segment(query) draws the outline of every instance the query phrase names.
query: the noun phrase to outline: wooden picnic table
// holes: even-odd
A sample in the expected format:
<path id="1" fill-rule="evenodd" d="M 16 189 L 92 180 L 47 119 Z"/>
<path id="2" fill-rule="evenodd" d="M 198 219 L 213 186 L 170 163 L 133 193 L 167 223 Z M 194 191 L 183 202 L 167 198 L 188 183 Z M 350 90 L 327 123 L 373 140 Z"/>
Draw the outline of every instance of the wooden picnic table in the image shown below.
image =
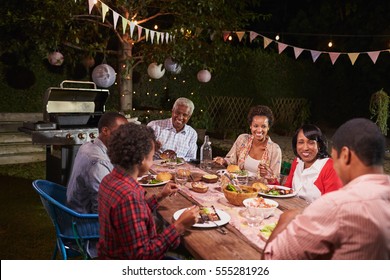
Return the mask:
<path id="1" fill-rule="evenodd" d="M 186 189 L 181 190 L 174 196 L 169 197 L 163 200 L 157 210 L 158 215 L 167 223 L 172 223 L 174 213 L 181 209 L 189 207 L 195 204 L 200 205 L 207 203 L 214 205 L 218 208 L 228 212 L 232 218 L 230 222 L 223 227 L 228 233 L 223 235 L 216 227 L 205 228 L 191 227 L 182 237 L 182 242 L 186 249 L 192 254 L 195 259 L 226 260 L 240 259 L 245 260 L 260 259 L 266 240 L 259 238 L 259 228 L 253 229 L 244 224 L 245 219 L 240 217 L 240 213 L 246 209 L 243 207 L 236 207 L 227 203 L 217 183 L 210 185 L 208 194 L 199 194 Z M 297 197 L 285 198 L 275 199 L 279 204 L 279 208 L 270 221 L 271 222 L 277 221 L 280 214 L 285 210 L 298 208 L 301 209 L 306 207 L 307 203 L 303 200 Z M 149 195 L 158 193 L 163 186 L 157 187 L 145 187 Z M 198 174 L 204 171 L 193 165 L 186 163 L 185 167 Z M 151 171 L 153 173 L 168 171 L 161 167 L 153 165 Z"/>

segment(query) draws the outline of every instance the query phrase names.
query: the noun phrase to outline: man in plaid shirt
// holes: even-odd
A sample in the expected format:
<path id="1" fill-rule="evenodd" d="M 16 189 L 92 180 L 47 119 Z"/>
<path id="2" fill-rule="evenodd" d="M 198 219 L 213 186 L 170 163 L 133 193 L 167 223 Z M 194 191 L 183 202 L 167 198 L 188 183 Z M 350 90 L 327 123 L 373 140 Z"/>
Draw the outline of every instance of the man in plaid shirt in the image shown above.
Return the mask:
<path id="1" fill-rule="evenodd" d="M 153 163 L 153 157 L 157 143 L 153 130 L 147 126 L 130 123 L 119 127 L 112 136 L 108 146 L 108 154 L 115 167 L 112 172 L 103 179 L 99 188 L 98 199 L 98 204 L 100 228 L 100 237 L 98 245 L 98 258 L 103 259 L 163 259 L 167 251 L 171 248 L 176 248 L 180 242 L 180 236 L 186 229 L 196 223 L 200 207 L 194 206 L 184 211 L 177 221 L 165 228 L 161 233 L 157 233 L 152 211 L 158 206 L 158 202 L 177 191 L 176 184 L 168 182 L 158 195 L 146 197 L 145 189 L 137 183 L 137 178 L 148 172 Z"/>
<path id="2" fill-rule="evenodd" d="M 197 133 L 192 127 L 187 124 L 194 110 L 194 105 L 192 101 L 186 98 L 182 97 L 176 100 L 172 109 L 172 117 L 167 119 L 151 121 L 148 125 L 149 127 L 153 128 L 157 139 L 161 144 L 160 153 L 166 150 L 171 150 L 175 151 L 178 157 L 188 161 L 192 159 L 196 159 L 197 147 Z"/>

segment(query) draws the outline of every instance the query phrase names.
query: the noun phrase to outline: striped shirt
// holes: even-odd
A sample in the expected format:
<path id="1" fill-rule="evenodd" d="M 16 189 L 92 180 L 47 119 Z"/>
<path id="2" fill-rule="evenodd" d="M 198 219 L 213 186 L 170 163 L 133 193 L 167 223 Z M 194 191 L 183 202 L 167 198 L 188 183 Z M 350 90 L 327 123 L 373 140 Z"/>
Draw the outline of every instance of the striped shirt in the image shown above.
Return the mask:
<path id="1" fill-rule="evenodd" d="M 100 229 L 100 237 L 98 245 L 98 255 L 100 259 L 162 259 L 167 251 L 172 247 L 177 247 L 180 242 L 180 236 L 173 225 L 167 226 L 159 235 L 156 231 L 156 227 L 152 212 L 158 205 L 155 196 L 145 199 L 145 190 L 133 178 L 129 177 L 123 169 L 119 167 L 115 167 L 112 172 L 105 177 L 100 186 L 98 196 L 98 202 Z"/>
<path id="2" fill-rule="evenodd" d="M 279 233 L 268 245 L 265 252 L 265 259 L 347 259 L 351 260 L 366 259 L 390 259 L 390 176 L 383 174 L 367 174 L 356 178 L 339 190 L 325 194 L 316 200 L 305 209 L 303 213 L 299 215 L 287 225 L 286 229 Z"/>
<path id="3" fill-rule="evenodd" d="M 184 126 L 183 130 L 177 132 L 172 123 L 172 118 L 168 118 L 170 119 L 157 120 L 149 122 L 146 126 L 152 127 L 155 133 L 157 139 L 162 145 L 159 153 L 169 149 L 175 151 L 178 157 L 183 158 L 187 161 L 192 159 L 196 159 L 197 149 L 197 139 L 198 137 L 196 132 L 191 126 L 187 125 Z"/>

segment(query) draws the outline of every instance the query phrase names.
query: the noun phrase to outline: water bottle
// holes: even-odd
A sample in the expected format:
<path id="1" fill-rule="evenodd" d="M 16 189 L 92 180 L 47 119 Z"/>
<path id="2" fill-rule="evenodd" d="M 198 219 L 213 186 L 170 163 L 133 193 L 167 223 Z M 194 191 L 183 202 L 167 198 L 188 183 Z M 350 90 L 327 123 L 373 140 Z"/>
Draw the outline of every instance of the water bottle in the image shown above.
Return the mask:
<path id="1" fill-rule="evenodd" d="M 205 135 L 204 142 L 201 147 L 200 152 L 200 168 L 206 170 L 211 170 L 212 162 L 212 150 L 211 143 L 209 140 L 209 136 L 207 135 Z"/>

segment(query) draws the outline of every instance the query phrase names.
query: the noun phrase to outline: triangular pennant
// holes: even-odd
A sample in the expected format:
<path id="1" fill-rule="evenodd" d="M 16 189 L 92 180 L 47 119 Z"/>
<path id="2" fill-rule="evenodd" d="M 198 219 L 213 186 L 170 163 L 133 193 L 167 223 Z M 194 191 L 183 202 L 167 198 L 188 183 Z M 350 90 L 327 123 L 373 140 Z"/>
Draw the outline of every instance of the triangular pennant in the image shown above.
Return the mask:
<path id="1" fill-rule="evenodd" d="M 142 35 L 142 29 L 144 29 L 140 26 L 137 26 L 138 30 L 138 39 L 139 41 Z"/>
<path id="2" fill-rule="evenodd" d="M 91 14 L 91 12 L 94 6 L 95 2 L 95 0 L 88 0 L 89 10 L 89 14 Z"/>
<path id="3" fill-rule="evenodd" d="M 150 31 L 151 42 L 153 45 L 155 31 L 151 30 Z"/>
<path id="4" fill-rule="evenodd" d="M 353 66 L 354 64 L 355 63 L 357 59 L 360 54 L 361 53 L 348 53 L 349 58 Z"/>
<path id="5" fill-rule="evenodd" d="M 367 53 L 373 62 L 375 64 L 378 57 L 380 53 L 380 51 L 375 51 L 371 52 L 367 52 Z"/>
<path id="6" fill-rule="evenodd" d="M 149 40 L 149 34 L 150 30 L 149 29 L 145 29 L 146 42 L 147 41 Z"/>
<path id="7" fill-rule="evenodd" d="M 237 36 L 239 40 L 240 43 L 245 33 L 244 31 L 238 31 L 240 32 L 236 32 Z"/>
<path id="8" fill-rule="evenodd" d="M 273 40 L 266 37 L 262 37 L 264 38 L 264 50 Z"/>
<path id="9" fill-rule="evenodd" d="M 230 32 L 228 32 L 224 31 L 223 34 L 223 39 L 226 43 L 226 41 L 230 34 Z"/>
<path id="10" fill-rule="evenodd" d="M 315 62 L 321 54 L 321 53 L 320 51 L 310 50 L 311 55 L 313 60 L 313 62 Z"/>
<path id="11" fill-rule="evenodd" d="M 130 21 L 130 36 L 132 39 L 134 30 L 135 27 L 135 23 L 132 21 Z"/>
<path id="12" fill-rule="evenodd" d="M 259 34 L 255 32 L 251 31 L 250 32 L 250 44 L 258 35 L 259 37 Z"/>
<path id="13" fill-rule="evenodd" d="M 156 43 L 159 44 L 160 38 L 161 33 L 160 32 L 156 32 Z"/>
<path id="14" fill-rule="evenodd" d="M 340 55 L 340 53 L 339 53 L 332 52 L 328 53 L 330 57 L 332 64 L 334 65 L 336 61 Z"/>
<path id="15" fill-rule="evenodd" d="M 280 55 L 285 49 L 288 45 L 287 45 L 283 43 L 277 43 L 278 45 L 278 51 Z"/>
<path id="16" fill-rule="evenodd" d="M 121 16 L 122 20 L 122 24 L 123 34 L 127 33 L 126 32 L 127 27 L 128 23 L 128 20 L 125 18 Z"/>
<path id="17" fill-rule="evenodd" d="M 165 36 L 166 40 L 166 43 L 170 42 L 169 41 L 169 37 L 170 37 L 168 32 L 167 31 Z"/>
<path id="18" fill-rule="evenodd" d="M 102 2 L 101 1 L 102 7 L 102 20 L 104 23 L 106 15 L 109 10 L 109 7 L 105 4 Z"/>
<path id="19" fill-rule="evenodd" d="M 294 49 L 295 58 L 297 59 L 303 51 L 304 49 L 296 47 L 292 48 Z"/>
<path id="20" fill-rule="evenodd" d="M 119 18 L 119 14 L 117 12 L 113 11 L 113 19 L 114 29 L 116 29 L 117 23 Z"/>
<path id="21" fill-rule="evenodd" d="M 164 33 L 159 34 L 161 35 L 161 43 L 164 43 Z"/>

